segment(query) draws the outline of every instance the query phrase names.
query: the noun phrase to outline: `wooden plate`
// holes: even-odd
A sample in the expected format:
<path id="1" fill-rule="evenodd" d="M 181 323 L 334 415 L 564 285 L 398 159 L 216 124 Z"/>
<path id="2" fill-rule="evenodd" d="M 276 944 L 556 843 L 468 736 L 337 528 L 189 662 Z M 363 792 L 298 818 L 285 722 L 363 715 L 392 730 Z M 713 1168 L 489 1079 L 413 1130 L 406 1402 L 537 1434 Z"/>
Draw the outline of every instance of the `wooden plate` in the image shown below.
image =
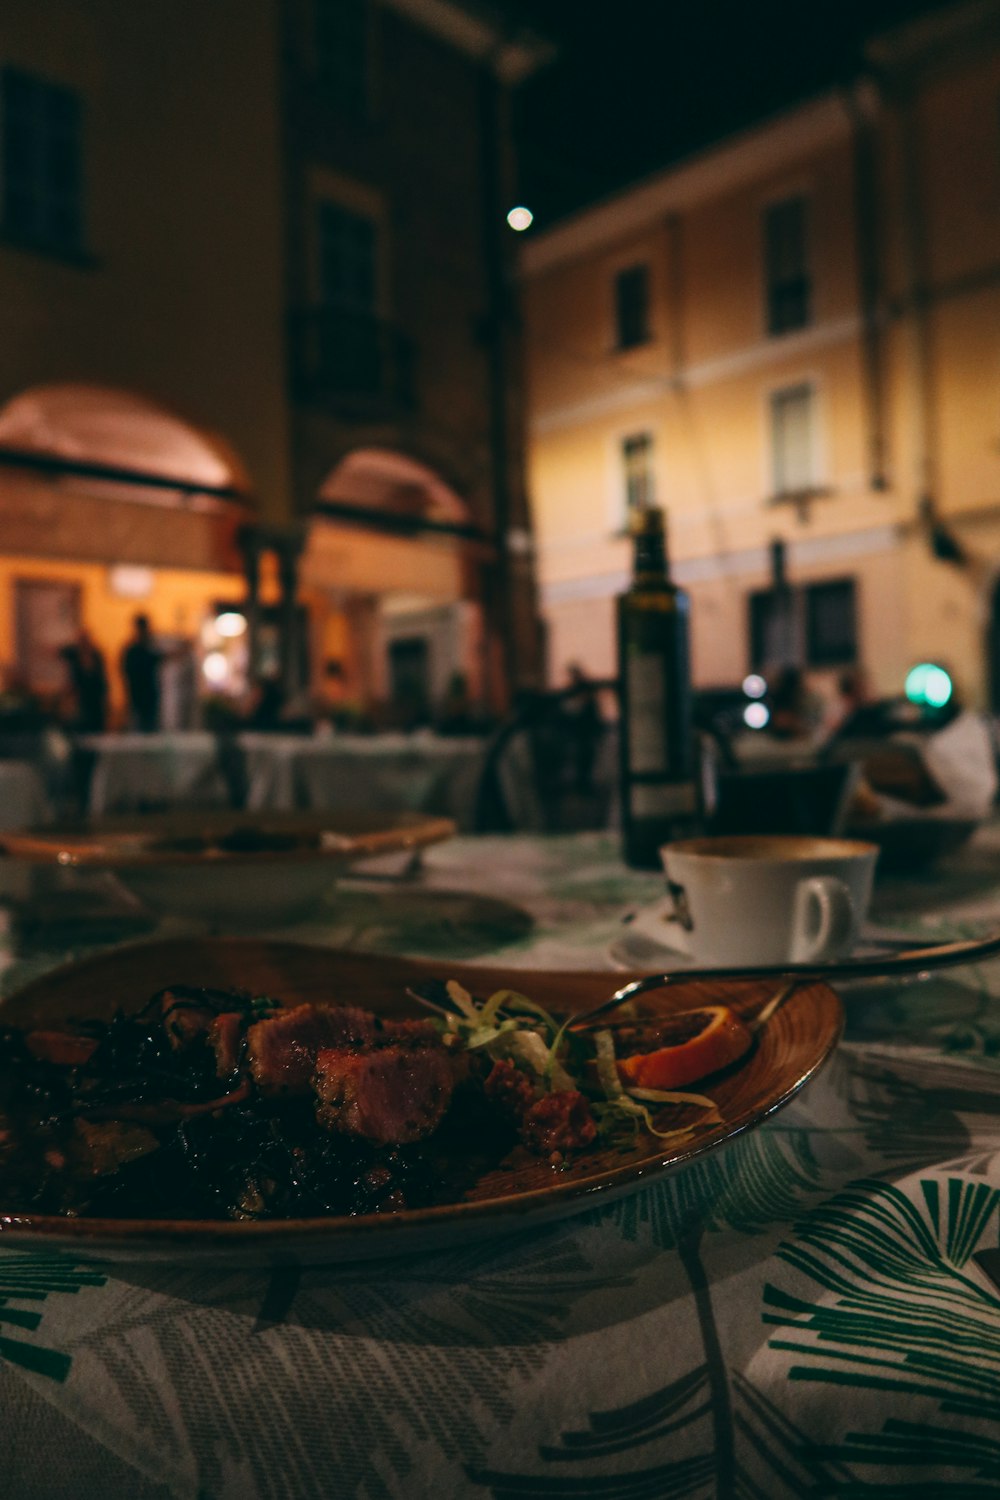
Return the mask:
<path id="1" fill-rule="evenodd" d="M 252 1222 L 70 1218 L 7 1211 L 0 1182 L 0 1244 L 45 1245 L 122 1260 L 212 1258 L 241 1263 L 293 1258 L 315 1263 L 400 1255 L 526 1227 L 597 1205 L 690 1162 L 757 1125 L 794 1096 L 830 1056 L 839 1038 L 843 1018 L 838 998 L 825 984 L 809 984 L 794 992 L 764 1029 L 752 1051 L 733 1068 L 697 1086 L 716 1101 L 724 1122 L 699 1133 L 696 1142 L 678 1146 L 641 1135 L 634 1146 L 585 1152 L 558 1172 L 544 1162 L 488 1173 L 463 1202 L 381 1216 Z M 49 1025 L 73 1018 L 108 1017 L 118 1008 L 137 1009 L 156 991 L 172 982 L 241 988 L 276 996 L 286 1003 L 353 1003 L 391 1016 L 414 1013 L 404 987 L 427 977 L 456 978 L 479 996 L 511 984 L 555 1011 L 572 1012 L 593 1004 L 621 981 L 621 975 L 510 970 L 362 955 L 276 942 L 207 939 L 163 942 L 121 949 L 56 970 L 7 999 L 0 1014 L 6 1025 Z M 773 981 L 682 982 L 655 998 L 666 1013 L 720 1001 L 751 1017 L 775 991 Z"/>

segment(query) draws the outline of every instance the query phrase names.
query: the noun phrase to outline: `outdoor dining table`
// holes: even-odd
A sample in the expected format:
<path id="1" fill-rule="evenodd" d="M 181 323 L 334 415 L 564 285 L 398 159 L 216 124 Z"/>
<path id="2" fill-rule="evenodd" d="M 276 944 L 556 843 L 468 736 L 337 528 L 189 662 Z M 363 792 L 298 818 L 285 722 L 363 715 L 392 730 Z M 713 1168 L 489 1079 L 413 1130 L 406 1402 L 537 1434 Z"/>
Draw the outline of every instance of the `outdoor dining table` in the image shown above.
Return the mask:
<path id="1" fill-rule="evenodd" d="M 453 817 L 462 829 L 470 829 L 474 823 L 477 795 L 485 753 L 485 740 L 480 737 L 448 737 L 420 731 L 412 733 L 297 735 L 244 732 L 237 740 L 244 757 L 249 809 L 287 811 L 298 808 L 334 811 L 364 807 L 423 812 Z"/>
<path id="2" fill-rule="evenodd" d="M 218 737 L 207 731 L 165 731 L 153 733 L 122 733 L 80 736 L 78 744 L 94 758 L 89 788 L 88 811 L 96 819 L 108 814 L 157 810 L 179 805 L 225 807 L 229 804 L 229 790 L 221 767 Z"/>
<path id="3" fill-rule="evenodd" d="M 43 777 L 37 766 L 29 761 L 0 759 L 0 831 L 19 829 L 46 824 L 52 820 L 53 810 Z M 31 872 L 7 859 L 0 858 L 0 902 L 5 897 L 22 898 L 30 893 L 32 887 Z"/>
<path id="4" fill-rule="evenodd" d="M 258 1272 L 188 1262 L 180 1244 L 173 1264 L 110 1265 L 38 1248 L 0 1251 L 0 1469 L 12 1500 L 51 1496 L 224 1497 L 603 1497 L 607 1500 L 914 1496 L 984 1498 L 1000 1492 L 1000 1294 L 975 1257 L 997 1247 L 1000 1218 L 1000 965 L 993 963 L 904 983 L 842 987 L 846 1032 L 830 1064 L 784 1109 L 727 1145 L 623 1198 L 513 1237 L 455 1243 L 418 1257 L 308 1269 L 289 1263 Z M 359 870 L 339 885 L 322 913 L 283 938 L 434 959 L 502 963 L 529 994 L 531 968 L 607 969 L 627 944 L 629 912 L 663 895 L 659 877 L 626 871 L 611 835 L 461 837 L 427 851 L 420 870 L 401 879 Z M 881 882 L 872 917 L 882 931 L 923 942 L 994 927 L 1000 899 L 1000 827 L 992 826 L 938 869 Z M 55 911 L 44 924 L 0 927 L 3 993 L 92 945 L 81 922 L 61 928 Z"/>
<path id="5" fill-rule="evenodd" d="M 0 829 L 18 829 L 46 823 L 52 819 L 52 809 L 43 777 L 37 766 L 29 761 L 0 759 Z"/>

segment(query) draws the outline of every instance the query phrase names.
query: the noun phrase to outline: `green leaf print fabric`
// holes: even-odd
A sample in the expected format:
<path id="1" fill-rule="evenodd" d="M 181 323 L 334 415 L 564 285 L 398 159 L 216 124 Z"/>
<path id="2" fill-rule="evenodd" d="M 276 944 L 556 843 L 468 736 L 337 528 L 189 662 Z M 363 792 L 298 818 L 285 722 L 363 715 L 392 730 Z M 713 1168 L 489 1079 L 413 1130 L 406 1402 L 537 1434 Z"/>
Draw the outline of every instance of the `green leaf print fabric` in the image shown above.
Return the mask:
<path id="1" fill-rule="evenodd" d="M 312 1269 L 284 1263 L 254 1273 L 185 1262 L 129 1267 L 87 1264 L 50 1252 L 5 1252 L 0 1228 L 0 1399 L 25 1386 L 59 1413 L 60 1429 L 80 1436 L 33 1453 L 15 1500 L 72 1493 L 84 1454 L 107 1450 L 139 1494 L 217 1500 L 298 1497 L 393 1500 L 430 1496 L 517 1500 L 746 1500 L 985 1500 L 1000 1493 L 1000 1295 L 975 1258 L 1000 1244 L 1000 965 L 901 986 L 845 989 L 846 1037 L 830 1065 L 785 1111 L 682 1172 L 549 1228 L 392 1262 Z M 606 836 L 457 840 L 427 854 L 423 871 L 399 885 L 358 879 L 336 893 L 327 918 L 284 937 L 535 966 L 605 967 L 629 910 L 661 895 L 659 880 L 624 871 Z M 1000 909 L 1000 857 L 990 835 L 949 872 L 882 886 L 874 917 L 925 939 L 982 929 Z M 61 957 L 51 923 L 34 948 L 10 949 L 5 988 Z"/>

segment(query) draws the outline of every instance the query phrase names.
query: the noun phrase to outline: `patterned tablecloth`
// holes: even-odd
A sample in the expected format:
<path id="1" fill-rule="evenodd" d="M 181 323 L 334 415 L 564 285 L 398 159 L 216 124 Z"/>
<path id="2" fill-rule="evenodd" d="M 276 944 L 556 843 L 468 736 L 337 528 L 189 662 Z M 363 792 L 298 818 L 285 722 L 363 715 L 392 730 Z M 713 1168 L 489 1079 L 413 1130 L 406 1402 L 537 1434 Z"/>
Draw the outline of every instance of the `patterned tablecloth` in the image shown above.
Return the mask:
<path id="1" fill-rule="evenodd" d="M 977 1498 L 1000 1494 L 1000 1296 L 972 1257 L 1000 1239 L 1000 968 L 993 964 L 896 987 L 846 989 L 847 1034 L 833 1062 L 786 1111 L 698 1165 L 618 1202 L 525 1237 L 464 1245 L 407 1262 L 323 1270 L 278 1267 L 270 1276 L 176 1265 L 123 1271 L 54 1254 L 0 1252 L 0 1468 L 10 1500 L 51 1496 L 227 1497 L 590 1497 L 594 1500 L 783 1500 L 806 1496 Z M 660 893 L 657 879 L 624 872 L 607 837 L 460 839 L 431 851 L 419 876 L 354 882 L 335 893 L 326 920 L 296 931 L 305 939 L 454 959 L 488 958 L 519 966 L 605 966 L 625 912 Z M 882 883 L 874 916 L 884 925 L 927 938 L 975 931 L 995 923 L 1000 889 L 1000 834 L 990 829 L 940 871 Z M 0 938 L 6 991 L 55 961 L 115 937 L 115 919 L 86 916 L 61 896 Z"/>

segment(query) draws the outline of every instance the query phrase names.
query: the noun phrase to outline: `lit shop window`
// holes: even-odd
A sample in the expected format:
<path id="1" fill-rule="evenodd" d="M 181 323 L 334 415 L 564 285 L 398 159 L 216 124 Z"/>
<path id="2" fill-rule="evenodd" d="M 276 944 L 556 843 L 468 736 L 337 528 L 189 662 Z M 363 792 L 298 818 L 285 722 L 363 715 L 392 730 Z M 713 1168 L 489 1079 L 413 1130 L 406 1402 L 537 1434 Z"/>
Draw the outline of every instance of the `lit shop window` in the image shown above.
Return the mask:
<path id="1" fill-rule="evenodd" d="M 231 606 L 221 606 L 203 624 L 200 635 L 201 653 L 201 669 L 204 691 L 210 694 L 228 697 L 238 697 L 246 690 L 248 679 L 249 655 L 248 623 L 244 614 Z"/>

